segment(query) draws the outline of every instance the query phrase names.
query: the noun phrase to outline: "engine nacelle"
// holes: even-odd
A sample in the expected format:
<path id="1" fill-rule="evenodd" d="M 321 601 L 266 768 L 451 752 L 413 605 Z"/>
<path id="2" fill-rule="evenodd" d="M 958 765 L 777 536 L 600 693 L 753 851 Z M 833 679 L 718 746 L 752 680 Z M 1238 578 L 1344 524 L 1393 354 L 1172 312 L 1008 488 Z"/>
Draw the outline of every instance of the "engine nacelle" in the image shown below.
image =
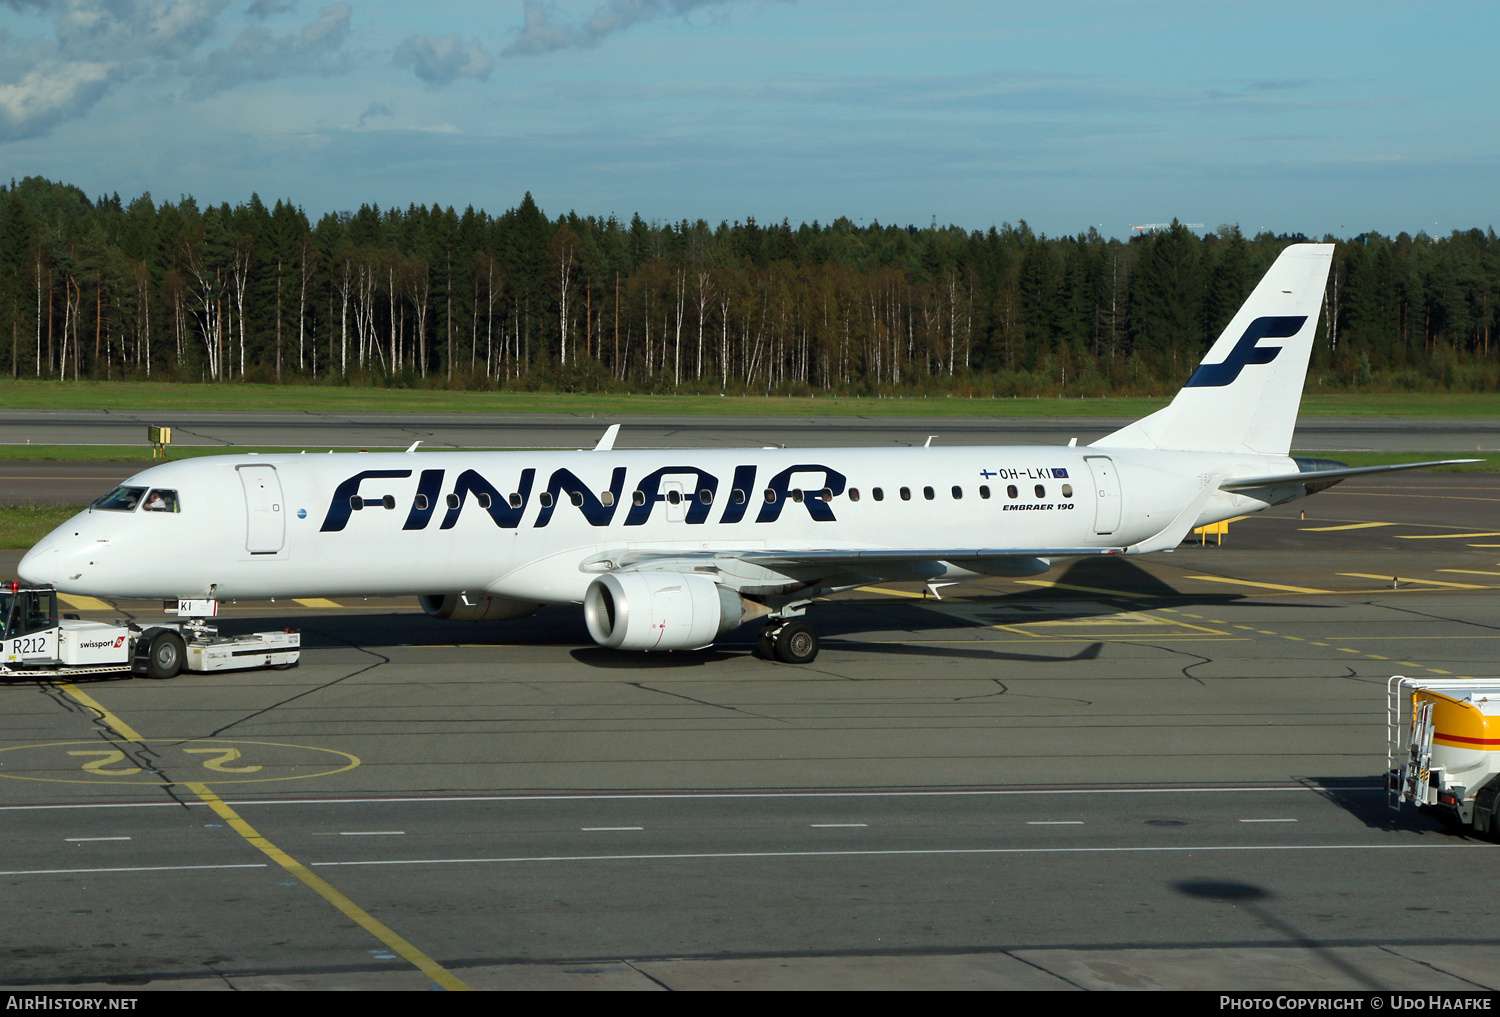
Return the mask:
<path id="1" fill-rule="evenodd" d="M 517 619 L 533 614 L 541 605 L 536 603 L 489 595 L 460 593 L 440 595 L 420 595 L 418 599 L 421 606 L 428 615 L 446 620 L 473 621 L 493 621 Z"/>
<path id="2" fill-rule="evenodd" d="M 767 612 L 764 606 L 747 600 L 704 574 L 665 572 L 629 572 L 602 575 L 588 586 L 584 600 L 585 619 L 591 636 L 601 645 L 612 648 L 648 651 L 686 650 L 708 646 L 719 635 Z"/>

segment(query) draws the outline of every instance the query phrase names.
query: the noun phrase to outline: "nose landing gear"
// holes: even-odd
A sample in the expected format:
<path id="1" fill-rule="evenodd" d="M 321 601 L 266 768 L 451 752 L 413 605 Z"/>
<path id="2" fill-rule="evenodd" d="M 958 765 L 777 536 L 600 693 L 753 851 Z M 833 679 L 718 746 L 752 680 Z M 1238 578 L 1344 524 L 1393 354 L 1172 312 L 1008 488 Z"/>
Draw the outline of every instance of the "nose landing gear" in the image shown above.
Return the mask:
<path id="1" fill-rule="evenodd" d="M 784 621 L 778 620 L 768 624 L 759 637 L 758 646 L 759 655 L 764 659 L 793 664 L 809 664 L 817 657 L 820 646 L 819 636 L 813 626 L 801 620 Z"/>

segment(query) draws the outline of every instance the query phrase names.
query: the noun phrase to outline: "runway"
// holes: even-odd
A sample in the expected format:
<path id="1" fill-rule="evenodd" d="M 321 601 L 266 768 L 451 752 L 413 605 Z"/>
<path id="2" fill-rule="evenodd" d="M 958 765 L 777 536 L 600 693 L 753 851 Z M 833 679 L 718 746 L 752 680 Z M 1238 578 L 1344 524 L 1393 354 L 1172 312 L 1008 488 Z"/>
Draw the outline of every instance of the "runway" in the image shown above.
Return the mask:
<path id="1" fill-rule="evenodd" d="M 1489 892 L 1500 847 L 1385 808 L 1385 683 L 1391 674 L 1492 677 L 1500 673 L 1500 475 L 1409 474 L 1354 482 L 1232 526 L 1224 546 L 1061 567 L 1041 577 L 948 587 L 939 603 L 908 583 L 848 592 L 814 608 L 824 652 L 805 668 L 756 660 L 749 627 L 708 651 L 647 658 L 594 648 L 575 609 L 547 608 L 529 622 L 476 625 L 436 621 L 400 600 L 239 603 L 226 609 L 225 631 L 300 627 L 307 650 L 295 671 L 0 687 L 0 806 L 5 840 L 2 984 L 174 988 L 546 988 L 859 987 L 1500 989 L 1500 915 Z M 84 617 L 151 616 L 159 603 L 78 603 Z"/>

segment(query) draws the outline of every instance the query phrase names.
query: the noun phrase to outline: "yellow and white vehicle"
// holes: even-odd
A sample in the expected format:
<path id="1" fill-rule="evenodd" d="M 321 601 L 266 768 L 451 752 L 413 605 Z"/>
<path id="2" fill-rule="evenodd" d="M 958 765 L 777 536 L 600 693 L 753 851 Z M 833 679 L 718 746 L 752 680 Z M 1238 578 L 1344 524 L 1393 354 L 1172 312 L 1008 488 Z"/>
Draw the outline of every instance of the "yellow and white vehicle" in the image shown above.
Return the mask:
<path id="1" fill-rule="evenodd" d="M 1395 676 L 1388 682 L 1388 800 L 1393 810 L 1408 802 L 1479 833 L 1500 837 L 1500 683 L 1466 679 L 1426 679 Z"/>
<path id="2" fill-rule="evenodd" d="M 187 620 L 143 626 L 132 621 L 105 623 L 81 620 L 75 616 L 59 619 L 56 591 L 50 587 L 10 583 L 0 588 L 0 680 L 13 677 L 45 677 L 128 672 L 151 678 L 172 678 L 183 670 L 201 672 L 261 667 L 286 668 L 296 665 L 300 654 L 300 633 L 290 630 L 259 632 L 237 637 L 222 637 L 202 619 L 216 614 L 216 601 L 179 601 L 167 610 Z"/>

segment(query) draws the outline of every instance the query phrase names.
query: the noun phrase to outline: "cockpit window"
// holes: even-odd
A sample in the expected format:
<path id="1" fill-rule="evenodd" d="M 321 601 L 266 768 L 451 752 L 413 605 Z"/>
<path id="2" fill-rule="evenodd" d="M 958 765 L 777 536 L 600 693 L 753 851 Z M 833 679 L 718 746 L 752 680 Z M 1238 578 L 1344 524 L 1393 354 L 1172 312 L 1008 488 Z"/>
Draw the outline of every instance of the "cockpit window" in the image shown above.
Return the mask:
<path id="1" fill-rule="evenodd" d="M 92 507 L 100 510 L 123 511 L 134 511 L 147 489 L 143 487 L 120 486 L 95 502 Z"/>
<path id="2" fill-rule="evenodd" d="M 153 489 L 147 497 L 144 506 L 144 511 L 171 512 L 175 513 L 180 511 L 177 492 L 173 490 L 161 489 Z"/>

